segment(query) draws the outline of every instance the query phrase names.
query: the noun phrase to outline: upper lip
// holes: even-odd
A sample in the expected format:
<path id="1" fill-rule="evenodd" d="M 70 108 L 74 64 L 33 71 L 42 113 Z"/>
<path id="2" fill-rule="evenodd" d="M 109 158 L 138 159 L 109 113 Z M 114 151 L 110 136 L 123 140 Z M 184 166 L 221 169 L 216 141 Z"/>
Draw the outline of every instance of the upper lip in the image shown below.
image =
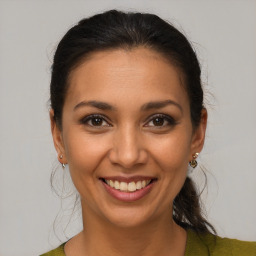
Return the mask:
<path id="1" fill-rule="evenodd" d="M 134 182 L 146 180 L 155 180 L 158 178 L 151 176 L 133 176 L 129 177 L 119 176 L 103 176 L 105 177 L 100 177 L 100 179 L 116 181 L 129 183 L 130 182 L 134 181 Z"/>

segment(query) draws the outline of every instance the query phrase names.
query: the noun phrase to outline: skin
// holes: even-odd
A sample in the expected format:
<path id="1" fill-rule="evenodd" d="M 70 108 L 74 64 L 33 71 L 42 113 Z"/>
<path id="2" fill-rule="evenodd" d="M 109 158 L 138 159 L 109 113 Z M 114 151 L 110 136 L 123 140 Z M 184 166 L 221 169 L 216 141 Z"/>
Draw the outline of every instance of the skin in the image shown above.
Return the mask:
<path id="1" fill-rule="evenodd" d="M 94 53 L 71 73 L 70 82 L 63 109 L 62 130 L 54 122 L 54 111 L 50 110 L 52 133 L 55 147 L 59 156 L 64 155 L 60 163 L 68 163 L 72 179 L 81 197 L 84 230 L 68 242 L 65 246 L 65 252 L 67 256 L 92 255 L 96 256 L 105 255 L 148 255 L 184 255 L 186 243 L 186 232 L 172 220 L 172 202 L 182 187 L 186 178 L 188 165 L 195 153 L 201 151 L 204 143 L 207 115 L 206 110 L 202 111 L 201 124 L 193 130 L 190 114 L 189 99 L 182 83 L 182 75 L 180 71 L 158 53 L 142 47 L 130 50 L 118 49 Z M 114 198 L 106 191 L 99 177 L 117 176 L 130 177 L 135 175 L 153 177 L 157 179 L 149 193 L 141 199 L 133 202 L 124 202 Z M 108 104 L 114 109 L 104 109 L 79 103 L 89 101 L 100 101 Z M 150 102 L 170 100 L 174 103 L 147 109 L 141 107 Z M 84 118 L 92 114 L 104 115 L 104 119 L 99 119 L 99 125 L 95 125 L 95 120 Z M 171 118 L 171 123 L 163 116 L 156 120 L 158 113 Z"/>

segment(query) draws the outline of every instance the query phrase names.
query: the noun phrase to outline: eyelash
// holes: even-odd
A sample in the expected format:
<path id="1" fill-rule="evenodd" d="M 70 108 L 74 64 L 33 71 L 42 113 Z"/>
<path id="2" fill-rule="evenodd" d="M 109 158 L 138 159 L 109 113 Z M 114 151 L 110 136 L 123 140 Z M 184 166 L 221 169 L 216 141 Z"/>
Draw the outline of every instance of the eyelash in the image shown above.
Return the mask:
<path id="1" fill-rule="evenodd" d="M 168 115 L 162 114 L 157 114 L 152 116 L 151 116 L 148 122 L 147 123 L 147 124 L 151 122 L 152 122 L 158 118 L 160 118 L 167 122 L 167 124 L 160 126 L 159 125 L 159 128 L 165 127 L 168 126 L 173 126 L 177 124 L 177 121 L 176 123 L 175 119 Z M 146 125 L 147 127 L 151 127 L 150 125 Z M 156 126 L 152 126 L 157 128 L 158 128 L 158 127 L 158 126 L 154 125 Z"/>
<path id="2" fill-rule="evenodd" d="M 104 127 L 107 126 L 107 127 L 111 126 L 108 121 L 106 121 L 107 118 L 103 115 L 98 114 L 95 114 L 87 116 L 80 121 L 80 123 L 84 125 L 88 125 L 92 127 L 97 127 L 101 128 L 102 126 L 98 126 L 90 124 L 88 124 L 90 120 L 91 122 L 94 119 L 101 119 L 102 121 L 107 123 L 107 125 L 104 125 Z"/>
<path id="3" fill-rule="evenodd" d="M 163 114 L 158 114 L 151 116 L 149 119 L 146 123 L 147 125 L 144 125 L 147 127 L 153 127 L 160 128 L 168 126 L 173 126 L 177 124 L 177 122 L 171 116 Z M 107 121 L 106 120 L 107 118 L 103 115 L 98 114 L 95 114 L 87 116 L 85 118 L 81 119 L 80 123 L 84 125 L 87 125 L 91 127 L 97 128 L 108 127 L 113 126 Z M 157 119 L 158 118 L 164 119 L 162 120 L 165 122 L 167 122 L 167 124 L 159 126 L 159 127 L 156 125 L 148 125 L 151 122 L 152 122 Z M 103 121 L 101 122 L 105 122 L 108 124 L 106 125 L 102 125 L 96 126 L 98 125 L 89 124 L 89 121 L 91 121 L 94 119 L 99 119 Z"/>

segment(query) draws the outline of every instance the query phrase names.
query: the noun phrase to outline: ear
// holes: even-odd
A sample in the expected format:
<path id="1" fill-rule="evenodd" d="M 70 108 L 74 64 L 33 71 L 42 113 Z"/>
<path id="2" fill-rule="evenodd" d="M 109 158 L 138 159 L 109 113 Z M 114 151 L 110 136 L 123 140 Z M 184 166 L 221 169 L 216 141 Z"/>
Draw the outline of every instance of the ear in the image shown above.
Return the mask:
<path id="1" fill-rule="evenodd" d="M 192 160 L 192 156 L 196 153 L 200 153 L 203 148 L 204 143 L 207 124 L 207 120 L 208 116 L 207 111 L 204 107 L 201 113 L 201 119 L 200 123 L 193 133 L 191 145 L 191 153 L 190 160 Z"/>
<path id="2" fill-rule="evenodd" d="M 58 159 L 60 163 L 67 163 L 67 161 L 65 153 L 64 145 L 62 135 L 62 133 L 60 129 L 55 120 L 54 115 L 54 111 L 52 108 L 49 112 L 51 124 L 51 129 L 54 145 L 58 155 Z"/>

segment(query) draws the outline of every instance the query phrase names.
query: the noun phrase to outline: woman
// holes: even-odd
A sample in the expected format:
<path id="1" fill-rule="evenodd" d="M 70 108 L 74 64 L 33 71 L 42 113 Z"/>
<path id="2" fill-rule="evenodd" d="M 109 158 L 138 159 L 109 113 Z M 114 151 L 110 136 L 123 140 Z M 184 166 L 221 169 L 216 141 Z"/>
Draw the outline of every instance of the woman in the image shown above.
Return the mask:
<path id="1" fill-rule="evenodd" d="M 207 122 L 207 112 L 203 104 L 203 94 L 200 77 L 200 67 L 196 56 L 187 39 L 171 25 L 152 14 L 126 13 L 113 10 L 81 21 L 67 32 L 59 44 L 55 54 L 52 72 L 51 87 L 51 106 L 50 115 L 53 138 L 59 161 L 64 167 L 68 164 L 73 183 L 80 195 L 84 230 L 58 248 L 43 255 L 87 255 L 148 255 L 256 255 L 256 243 L 225 239 L 216 236 L 214 228 L 202 216 L 195 186 L 188 176 L 188 169 L 197 167 L 196 159 L 203 147 Z"/>

